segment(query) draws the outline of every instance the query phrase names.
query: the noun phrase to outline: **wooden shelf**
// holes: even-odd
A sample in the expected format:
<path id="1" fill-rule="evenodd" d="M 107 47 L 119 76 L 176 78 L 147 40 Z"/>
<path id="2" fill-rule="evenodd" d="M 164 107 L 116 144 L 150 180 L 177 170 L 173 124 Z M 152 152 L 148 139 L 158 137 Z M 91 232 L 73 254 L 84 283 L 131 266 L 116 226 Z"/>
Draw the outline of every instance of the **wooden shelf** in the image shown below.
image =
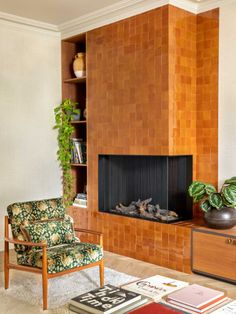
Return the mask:
<path id="1" fill-rule="evenodd" d="M 76 77 L 73 72 L 72 67 L 71 67 L 74 59 L 77 53 L 82 52 L 86 53 L 86 33 L 84 33 L 62 40 L 61 44 L 62 54 L 62 89 L 62 98 L 65 99 L 69 98 L 78 103 L 79 103 L 78 109 L 81 109 L 81 120 L 75 120 L 70 121 L 72 126 L 74 127 L 74 131 L 72 137 L 83 139 L 83 143 L 87 141 L 87 122 L 85 118 L 82 114 L 83 110 L 86 108 L 87 90 L 86 85 L 87 83 L 86 72 L 83 72 L 84 75 L 81 77 Z M 85 190 L 87 183 L 87 170 L 88 168 L 86 163 L 80 164 L 78 161 L 82 159 L 71 159 L 70 165 L 72 174 L 74 179 L 75 179 L 73 187 L 73 194 L 79 193 Z"/>
<path id="2" fill-rule="evenodd" d="M 71 163 L 71 166 L 76 167 L 87 167 L 87 164 L 75 163 Z"/>
<path id="3" fill-rule="evenodd" d="M 81 120 L 77 121 L 75 120 L 70 122 L 72 123 L 70 124 L 86 124 L 87 122 L 87 120 Z"/>
<path id="4" fill-rule="evenodd" d="M 86 81 L 86 76 L 82 76 L 84 77 L 74 78 L 66 79 L 65 78 L 64 83 L 76 84 L 81 83 L 85 83 Z"/>

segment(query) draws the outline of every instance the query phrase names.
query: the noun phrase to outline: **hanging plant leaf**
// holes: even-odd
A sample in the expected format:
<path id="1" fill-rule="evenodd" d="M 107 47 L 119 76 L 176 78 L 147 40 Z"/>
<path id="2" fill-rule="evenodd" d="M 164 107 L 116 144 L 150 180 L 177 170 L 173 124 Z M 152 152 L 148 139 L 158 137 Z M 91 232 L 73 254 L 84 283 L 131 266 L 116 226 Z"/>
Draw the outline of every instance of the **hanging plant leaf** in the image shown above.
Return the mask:
<path id="1" fill-rule="evenodd" d="M 210 184 L 206 184 L 205 187 L 206 194 L 211 195 L 209 194 L 216 193 L 217 192 L 216 188 L 212 185 Z"/>
<path id="2" fill-rule="evenodd" d="M 200 205 L 200 208 L 205 212 L 209 212 L 212 208 L 212 207 L 208 200 L 203 201 Z"/>
<path id="3" fill-rule="evenodd" d="M 213 207 L 217 209 L 219 209 L 223 207 L 223 201 L 221 195 L 218 193 L 213 193 L 209 195 L 209 202 L 211 205 Z"/>
<path id="4" fill-rule="evenodd" d="M 60 166 L 62 170 L 63 196 L 64 204 L 66 206 L 71 205 L 73 196 L 72 194 L 74 183 L 74 179 L 71 172 L 71 164 L 70 166 L 71 159 L 72 143 L 70 139 L 74 130 L 74 128 L 71 123 L 72 118 L 73 114 L 77 114 L 79 111 L 76 107 L 78 104 L 69 99 L 64 99 L 61 104 L 54 109 L 55 119 L 55 124 L 53 128 L 58 130 L 58 138 L 57 136 L 58 144 L 57 159 L 58 159 Z"/>
<path id="5" fill-rule="evenodd" d="M 195 181 L 189 186 L 188 191 L 190 196 L 193 197 L 198 196 L 196 195 L 201 195 L 205 193 L 204 188 L 205 188 L 205 184 L 197 181 Z"/>

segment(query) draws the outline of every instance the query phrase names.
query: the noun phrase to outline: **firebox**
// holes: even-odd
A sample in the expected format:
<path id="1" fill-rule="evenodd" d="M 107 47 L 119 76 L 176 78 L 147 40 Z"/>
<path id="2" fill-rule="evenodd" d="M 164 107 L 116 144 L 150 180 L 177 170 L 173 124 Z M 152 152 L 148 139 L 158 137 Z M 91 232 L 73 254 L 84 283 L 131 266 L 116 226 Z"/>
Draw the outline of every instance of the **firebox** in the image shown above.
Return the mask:
<path id="1" fill-rule="evenodd" d="M 99 155 L 99 211 L 156 221 L 167 223 L 190 219 L 192 218 L 192 203 L 191 198 L 187 195 L 187 190 L 192 181 L 192 156 L 187 155 L 181 156 L 157 156 L 123 155 Z"/>

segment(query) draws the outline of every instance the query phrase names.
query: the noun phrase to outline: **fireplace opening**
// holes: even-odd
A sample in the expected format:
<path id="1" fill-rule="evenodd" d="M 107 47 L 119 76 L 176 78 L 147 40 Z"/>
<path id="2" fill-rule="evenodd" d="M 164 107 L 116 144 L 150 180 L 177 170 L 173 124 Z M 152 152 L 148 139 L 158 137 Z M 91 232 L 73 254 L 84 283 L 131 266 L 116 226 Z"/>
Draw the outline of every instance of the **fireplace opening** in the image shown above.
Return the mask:
<path id="1" fill-rule="evenodd" d="M 191 219 L 192 217 L 192 200 L 187 194 L 187 190 L 192 181 L 192 156 L 156 156 L 124 155 L 99 155 L 99 211 L 114 214 L 156 221 L 166 223 L 172 223 L 177 221 Z"/>

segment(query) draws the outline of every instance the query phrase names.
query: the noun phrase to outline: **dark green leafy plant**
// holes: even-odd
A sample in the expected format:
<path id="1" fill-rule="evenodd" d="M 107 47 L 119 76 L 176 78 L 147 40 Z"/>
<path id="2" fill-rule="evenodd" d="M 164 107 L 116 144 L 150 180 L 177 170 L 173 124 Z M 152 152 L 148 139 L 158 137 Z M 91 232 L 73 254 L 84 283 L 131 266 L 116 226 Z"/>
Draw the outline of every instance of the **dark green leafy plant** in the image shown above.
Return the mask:
<path id="1" fill-rule="evenodd" d="M 72 193 L 74 181 L 73 183 L 73 177 L 71 171 L 71 159 L 72 143 L 70 139 L 73 132 L 74 128 L 71 123 L 74 114 L 78 114 L 80 110 L 76 109 L 77 103 L 69 99 L 64 99 L 61 104 L 54 109 L 55 118 L 55 122 L 54 129 L 58 129 L 58 145 L 57 158 L 60 164 L 62 171 L 63 195 L 64 205 L 66 206 L 70 205 L 73 197 Z"/>
<path id="2" fill-rule="evenodd" d="M 189 187 L 188 191 L 190 196 L 193 197 L 194 203 L 200 202 L 200 207 L 204 212 L 208 212 L 213 209 L 221 210 L 223 207 L 227 207 L 236 208 L 236 177 L 232 177 L 232 178 L 225 181 L 219 193 L 214 186 L 210 184 L 204 183 L 198 181 L 194 181 Z"/>

